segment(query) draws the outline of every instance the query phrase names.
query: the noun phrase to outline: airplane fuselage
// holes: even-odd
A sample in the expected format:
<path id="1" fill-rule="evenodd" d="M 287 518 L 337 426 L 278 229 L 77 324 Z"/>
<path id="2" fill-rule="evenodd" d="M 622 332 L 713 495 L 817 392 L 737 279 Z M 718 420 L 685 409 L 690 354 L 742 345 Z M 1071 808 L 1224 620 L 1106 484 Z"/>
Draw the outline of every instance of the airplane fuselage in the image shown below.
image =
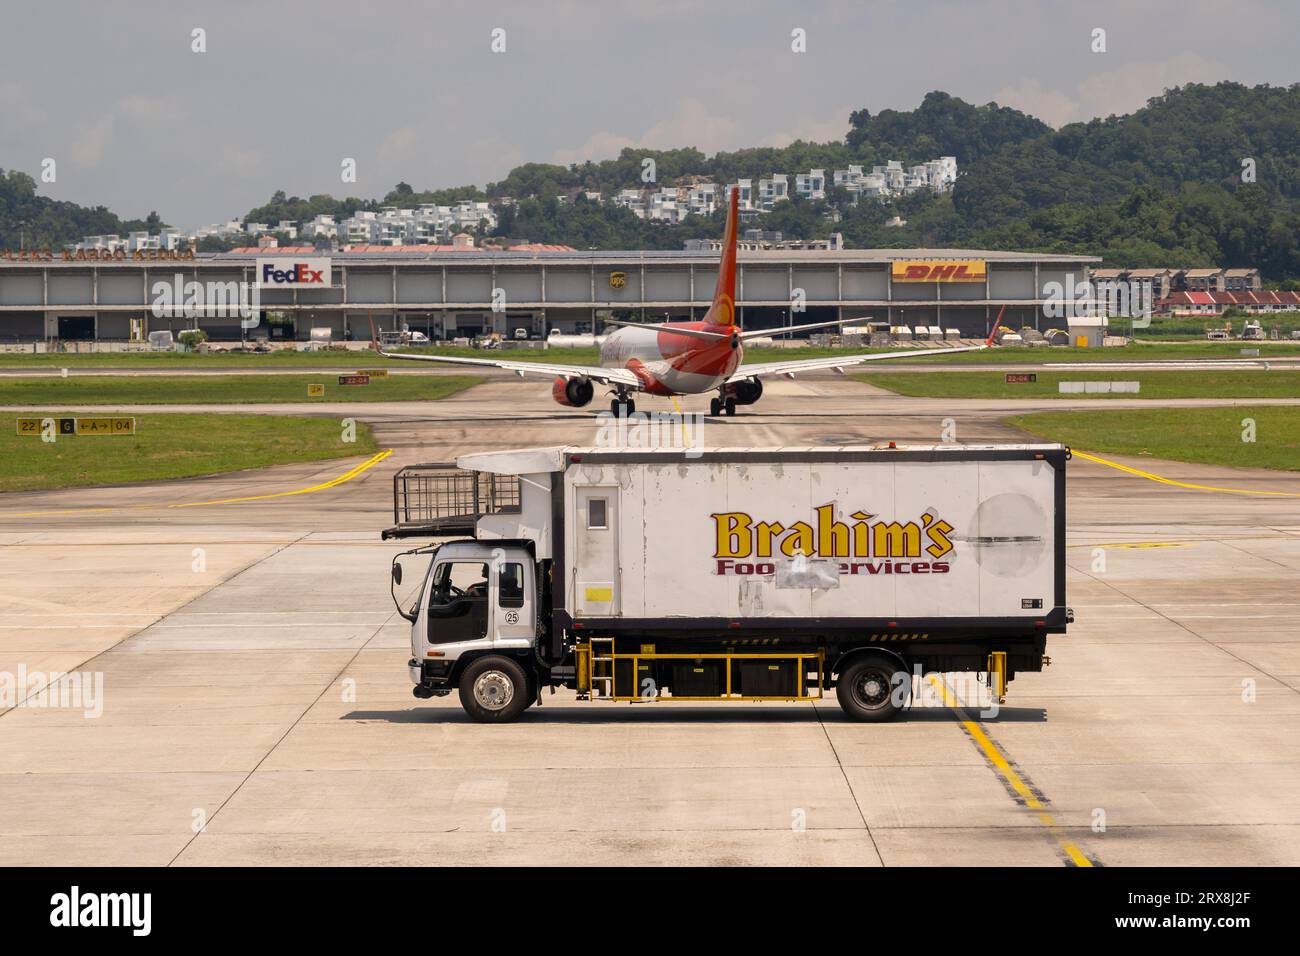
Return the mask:
<path id="1" fill-rule="evenodd" d="M 660 395 L 702 394 L 719 389 L 742 362 L 743 346 L 733 327 L 712 325 L 701 322 L 672 323 L 686 329 L 725 333 L 728 337 L 712 340 L 674 333 L 670 328 L 620 328 L 607 337 L 601 347 L 600 366 L 604 368 L 627 368 L 643 381 L 646 393 Z"/>

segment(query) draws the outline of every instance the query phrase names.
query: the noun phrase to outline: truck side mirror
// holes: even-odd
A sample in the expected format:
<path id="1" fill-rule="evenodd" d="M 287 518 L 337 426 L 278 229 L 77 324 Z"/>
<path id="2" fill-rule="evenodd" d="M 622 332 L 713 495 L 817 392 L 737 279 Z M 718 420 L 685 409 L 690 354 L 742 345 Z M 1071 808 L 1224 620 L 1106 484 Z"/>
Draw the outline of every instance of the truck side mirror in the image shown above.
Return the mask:
<path id="1" fill-rule="evenodd" d="M 400 586 L 402 582 L 402 567 L 400 563 L 395 562 L 392 566 L 392 578 L 395 585 Z"/>

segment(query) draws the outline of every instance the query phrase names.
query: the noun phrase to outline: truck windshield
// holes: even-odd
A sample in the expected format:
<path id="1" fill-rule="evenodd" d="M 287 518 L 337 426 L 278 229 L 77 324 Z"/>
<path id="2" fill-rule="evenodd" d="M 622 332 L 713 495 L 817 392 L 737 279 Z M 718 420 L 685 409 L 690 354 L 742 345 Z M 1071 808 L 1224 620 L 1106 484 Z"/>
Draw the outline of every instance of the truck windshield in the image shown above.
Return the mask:
<path id="1" fill-rule="evenodd" d="M 461 599 L 471 599 L 486 600 L 488 584 L 488 564 L 476 562 L 443 562 L 436 567 L 431 583 L 430 604 L 444 604 Z"/>

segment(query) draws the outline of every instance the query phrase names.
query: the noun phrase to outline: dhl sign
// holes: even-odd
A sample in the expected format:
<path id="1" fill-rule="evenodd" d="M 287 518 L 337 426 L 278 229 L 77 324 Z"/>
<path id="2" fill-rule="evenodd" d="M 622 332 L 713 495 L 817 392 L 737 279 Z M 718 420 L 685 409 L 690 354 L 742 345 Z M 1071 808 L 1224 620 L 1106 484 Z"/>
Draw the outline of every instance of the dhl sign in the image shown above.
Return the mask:
<path id="1" fill-rule="evenodd" d="M 893 282 L 985 282 L 987 275 L 986 262 L 982 260 L 896 260 L 891 263 L 892 269 L 891 273 Z"/>

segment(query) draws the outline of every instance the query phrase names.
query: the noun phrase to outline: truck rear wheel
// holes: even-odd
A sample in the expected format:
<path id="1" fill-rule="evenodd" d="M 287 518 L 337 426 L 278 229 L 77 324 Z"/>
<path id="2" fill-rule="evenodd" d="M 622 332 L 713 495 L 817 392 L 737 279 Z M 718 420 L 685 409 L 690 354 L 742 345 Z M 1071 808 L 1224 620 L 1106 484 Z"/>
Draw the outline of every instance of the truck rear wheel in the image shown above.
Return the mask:
<path id="1" fill-rule="evenodd" d="M 894 718 L 900 711 L 910 695 L 910 674 L 897 660 L 875 654 L 862 657 L 851 663 L 838 676 L 836 686 L 837 697 L 844 712 L 854 720 L 868 722 L 883 722 Z"/>
<path id="2" fill-rule="evenodd" d="M 530 684 L 522 667 L 516 662 L 506 657 L 490 656 L 473 661 L 465 670 L 459 681 L 459 694 L 463 708 L 472 719 L 478 722 L 503 723 L 516 719 L 529 705 Z"/>

